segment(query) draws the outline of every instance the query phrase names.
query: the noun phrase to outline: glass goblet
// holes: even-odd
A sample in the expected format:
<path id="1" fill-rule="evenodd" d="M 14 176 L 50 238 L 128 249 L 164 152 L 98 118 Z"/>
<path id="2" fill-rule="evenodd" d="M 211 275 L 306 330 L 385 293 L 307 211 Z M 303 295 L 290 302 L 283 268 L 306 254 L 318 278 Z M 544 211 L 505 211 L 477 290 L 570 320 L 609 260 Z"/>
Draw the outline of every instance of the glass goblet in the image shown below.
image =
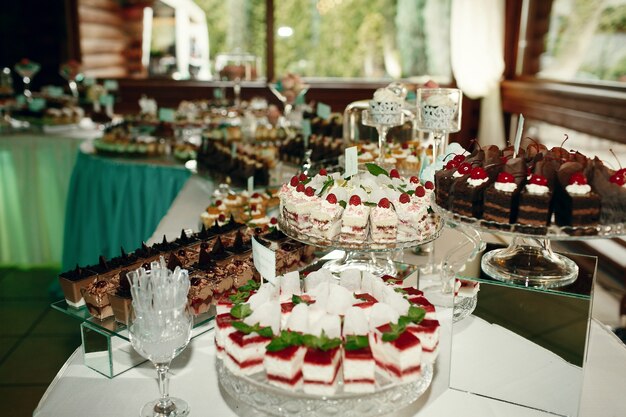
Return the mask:
<path id="1" fill-rule="evenodd" d="M 362 123 L 367 126 L 375 127 L 378 133 L 378 146 L 379 150 L 378 165 L 382 167 L 384 163 L 386 152 L 386 139 L 389 129 L 393 127 L 403 125 L 405 121 L 405 114 L 401 111 L 395 114 L 384 117 L 384 121 L 374 117 L 369 110 L 364 110 L 362 113 Z"/>
<path id="2" fill-rule="evenodd" d="M 32 100 L 32 93 L 30 89 L 30 84 L 35 75 L 38 73 L 41 67 L 38 63 L 31 61 L 27 59 L 23 59 L 15 65 L 15 69 L 17 73 L 21 76 L 24 84 L 24 95 L 28 100 Z"/>
<path id="3" fill-rule="evenodd" d="M 446 146 L 445 139 L 449 133 L 458 132 L 461 127 L 461 115 L 462 93 L 460 89 L 440 88 L 419 88 L 417 91 L 417 113 L 416 126 L 419 131 L 428 132 L 432 133 L 434 138 L 433 151 L 433 161 L 442 154 Z"/>
<path id="4" fill-rule="evenodd" d="M 178 308 L 163 310 L 151 310 L 147 311 L 135 309 L 135 316 L 129 327 L 130 340 L 133 347 L 140 355 L 153 363 L 157 371 L 160 398 L 149 402 L 140 409 L 140 417 L 169 417 L 188 416 L 190 408 L 184 400 L 169 396 L 169 382 L 168 373 L 171 361 L 185 349 L 190 340 L 192 325 L 192 318 L 184 304 Z"/>

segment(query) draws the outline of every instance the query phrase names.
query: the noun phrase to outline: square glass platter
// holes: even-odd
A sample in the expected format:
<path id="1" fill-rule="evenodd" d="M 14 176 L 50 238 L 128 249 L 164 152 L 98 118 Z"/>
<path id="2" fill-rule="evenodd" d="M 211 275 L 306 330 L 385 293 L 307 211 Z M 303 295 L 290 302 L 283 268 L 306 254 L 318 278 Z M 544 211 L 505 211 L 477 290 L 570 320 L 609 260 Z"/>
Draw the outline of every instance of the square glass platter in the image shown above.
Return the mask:
<path id="1" fill-rule="evenodd" d="M 597 258 L 588 256 L 569 253 L 565 255 L 575 261 L 579 268 L 579 273 L 575 282 L 564 287 L 547 289 L 527 287 L 492 279 L 481 271 L 480 276 L 456 275 L 459 278 L 480 283 L 476 308 L 470 317 L 453 325 L 450 383 L 451 388 L 533 409 L 564 416 L 578 416 L 588 341 Z M 500 246 L 488 245 L 487 251 Z"/>
<path id="2" fill-rule="evenodd" d="M 88 323 L 89 327 L 111 336 L 119 337 L 129 342 L 128 330 L 126 325 L 118 322 L 113 317 L 109 317 L 102 320 L 95 318 L 91 316 L 86 306 L 75 308 L 68 305 L 64 299 L 51 304 L 52 308 L 80 321 Z M 213 306 L 209 311 L 198 316 L 194 316 L 194 320 L 192 338 L 212 328 L 212 326 L 203 326 L 215 318 L 215 309 Z M 199 332 L 200 328 L 203 331 Z"/>

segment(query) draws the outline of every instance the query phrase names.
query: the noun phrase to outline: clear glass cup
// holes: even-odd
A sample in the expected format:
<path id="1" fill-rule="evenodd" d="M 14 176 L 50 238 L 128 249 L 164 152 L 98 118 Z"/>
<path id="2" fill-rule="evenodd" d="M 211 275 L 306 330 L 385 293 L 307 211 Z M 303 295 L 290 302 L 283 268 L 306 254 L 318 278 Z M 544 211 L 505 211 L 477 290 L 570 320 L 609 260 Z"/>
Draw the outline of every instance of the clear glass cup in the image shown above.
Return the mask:
<path id="1" fill-rule="evenodd" d="M 160 394 L 160 398 L 146 403 L 140 410 L 140 417 L 167 417 L 188 416 L 190 409 L 189 405 L 182 399 L 169 396 L 169 382 L 168 373 L 171 361 L 183 351 L 189 343 L 193 322 L 185 303 L 177 308 L 165 310 L 145 310 L 137 309 L 135 305 L 134 316 L 129 327 L 130 340 L 133 347 L 141 356 L 151 361 L 156 367 Z"/>
<path id="2" fill-rule="evenodd" d="M 447 134 L 460 131 L 461 126 L 462 104 L 462 93 L 460 89 L 444 88 L 417 88 L 417 111 L 416 126 L 419 131 L 428 132 L 433 134 L 434 141 L 433 148 L 433 159 L 435 159 L 443 153 L 446 146 Z"/>
<path id="3" fill-rule="evenodd" d="M 373 116 L 370 110 L 364 110 L 362 113 L 362 122 L 365 126 L 375 127 L 378 133 L 378 146 L 379 150 L 378 165 L 382 167 L 384 164 L 386 153 L 387 134 L 392 127 L 403 125 L 405 121 L 405 115 L 401 110 L 393 115 L 387 116 L 382 120 Z"/>

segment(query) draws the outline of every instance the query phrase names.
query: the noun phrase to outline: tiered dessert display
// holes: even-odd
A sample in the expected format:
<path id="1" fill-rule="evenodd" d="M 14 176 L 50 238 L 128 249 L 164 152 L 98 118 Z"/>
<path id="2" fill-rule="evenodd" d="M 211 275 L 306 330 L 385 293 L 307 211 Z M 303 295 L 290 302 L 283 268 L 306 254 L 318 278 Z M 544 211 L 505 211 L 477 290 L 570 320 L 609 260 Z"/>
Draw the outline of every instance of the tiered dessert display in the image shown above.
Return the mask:
<path id="1" fill-rule="evenodd" d="M 408 248 L 434 240 L 440 233 L 442 224 L 438 217 L 431 213 L 430 205 L 433 183 L 421 184 L 417 177 L 403 178 L 395 168 L 389 172 L 374 164 L 366 164 L 367 170 L 347 178 L 338 173 L 329 173 L 324 169 L 312 176 L 301 174 L 293 177 L 288 184 L 284 184 L 280 193 L 280 227 L 286 234 L 297 240 L 321 247 L 347 250 L 346 257 L 336 262 L 329 262 L 326 267 L 339 271 L 345 268 L 361 268 L 380 275 L 394 274 L 393 263 L 377 263 L 374 252 Z"/>
<path id="2" fill-rule="evenodd" d="M 346 270 L 336 277 L 324 268 L 302 277 L 296 272 L 277 277 L 276 281 L 225 295 L 218 305 L 215 339 L 218 359 L 216 364 L 221 385 L 231 395 L 262 411 L 277 415 L 317 416 L 342 414 L 348 416 L 359 416 L 393 412 L 415 401 L 429 387 L 433 373 L 433 364 L 438 352 L 439 326 L 434 308 L 419 290 L 404 285 L 403 281 L 390 278 L 386 281 L 367 272 Z"/>
<path id="3" fill-rule="evenodd" d="M 597 158 L 591 159 L 577 152 L 558 147 L 549 150 L 543 145 L 535 143 L 516 154 L 512 146 L 501 150 L 494 146 L 483 148 L 477 147 L 466 155 L 448 155 L 444 161 L 446 165 L 435 174 L 437 210 L 450 222 L 471 227 L 481 231 L 511 235 L 513 239 L 508 248 L 489 252 L 482 259 L 482 270 L 493 278 L 528 286 L 549 288 L 567 285 L 577 278 L 578 266 L 568 257 L 551 252 L 551 239 L 564 240 L 591 239 L 626 235 L 626 204 L 625 169 L 612 170 Z"/>

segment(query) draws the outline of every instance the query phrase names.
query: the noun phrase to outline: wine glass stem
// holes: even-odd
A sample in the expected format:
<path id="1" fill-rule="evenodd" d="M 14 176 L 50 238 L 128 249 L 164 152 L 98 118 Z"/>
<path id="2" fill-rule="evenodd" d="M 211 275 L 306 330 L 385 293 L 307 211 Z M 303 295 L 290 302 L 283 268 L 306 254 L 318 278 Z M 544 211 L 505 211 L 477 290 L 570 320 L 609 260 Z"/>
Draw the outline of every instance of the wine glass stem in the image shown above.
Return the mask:
<path id="1" fill-rule="evenodd" d="M 433 160 L 434 160 L 444 152 L 443 146 L 443 142 L 444 134 L 439 132 L 434 132 L 433 135 L 434 142 L 433 147 Z"/>
<path id="2" fill-rule="evenodd" d="M 377 126 L 379 147 L 379 153 L 378 164 L 381 165 L 384 163 L 385 155 L 386 154 L 385 150 L 386 138 L 388 130 L 388 127 L 383 125 L 379 125 Z"/>
<path id="3" fill-rule="evenodd" d="M 169 363 L 156 363 L 155 365 L 157 372 L 159 389 L 160 393 L 160 397 L 159 401 L 155 406 L 155 412 L 158 414 L 166 414 L 170 413 L 173 409 L 174 404 L 171 401 L 169 395 L 169 379 L 168 377 Z"/>

